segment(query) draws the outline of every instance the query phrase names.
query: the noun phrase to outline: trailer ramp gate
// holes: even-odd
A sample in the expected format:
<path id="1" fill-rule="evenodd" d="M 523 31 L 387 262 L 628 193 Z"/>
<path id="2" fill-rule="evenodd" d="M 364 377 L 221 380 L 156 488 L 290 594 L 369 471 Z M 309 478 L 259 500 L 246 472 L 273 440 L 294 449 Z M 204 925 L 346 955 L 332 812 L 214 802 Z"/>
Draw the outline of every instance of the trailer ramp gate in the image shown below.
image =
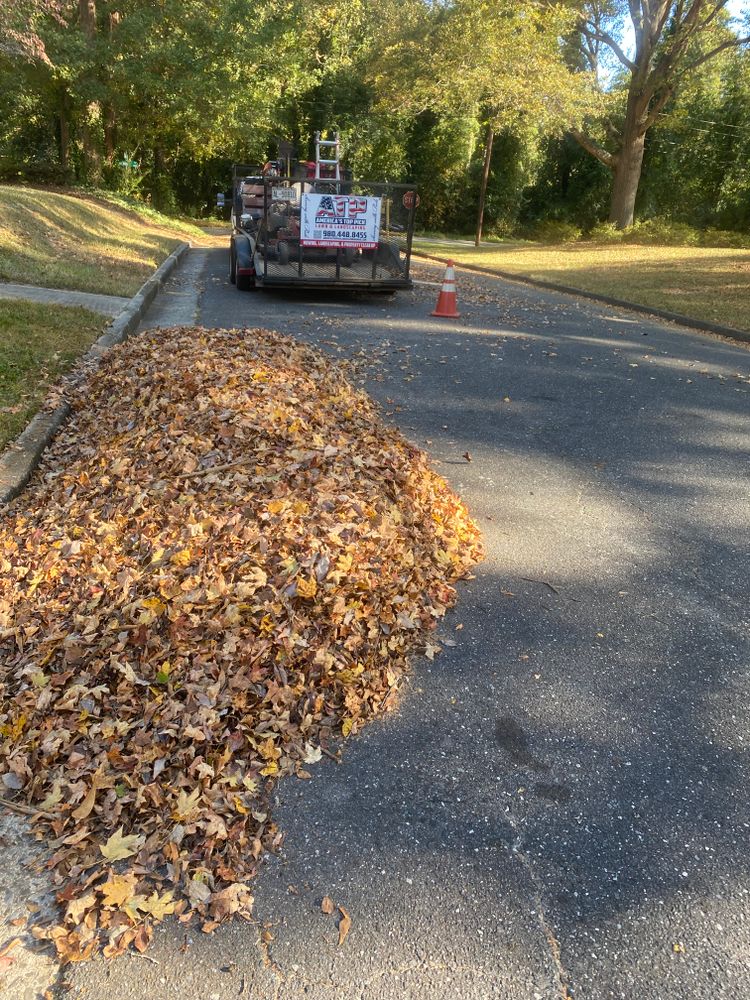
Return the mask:
<path id="1" fill-rule="evenodd" d="M 415 185 L 352 181 L 305 180 L 289 177 L 268 177 L 263 179 L 263 210 L 255 235 L 255 266 L 257 281 L 264 286 L 338 287 L 391 290 L 411 288 L 410 263 L 415 211 L 418 200 Z"/>

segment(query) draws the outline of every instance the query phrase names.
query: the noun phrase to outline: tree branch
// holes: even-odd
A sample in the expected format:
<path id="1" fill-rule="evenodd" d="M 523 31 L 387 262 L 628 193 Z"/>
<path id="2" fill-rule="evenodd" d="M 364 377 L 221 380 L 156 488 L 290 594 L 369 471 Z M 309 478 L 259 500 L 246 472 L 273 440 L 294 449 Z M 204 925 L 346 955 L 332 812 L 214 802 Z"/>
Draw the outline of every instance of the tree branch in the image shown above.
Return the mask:
<path id="1" fill-rule="evenodd" d="M 750 43 L 750 36 L 741 37 L 727 40 L 722 43 L 692 62 L 680 68 L 676 75 L 677 77 L 681 77 L 704 63 L 723 51 L 729 48 L 736 47 Z"/>
<path id="2" fill-rule="evenodd" d="M 617 157 L 605 149 L 585 134 L 575 129 L 571 129 L 570 133 L 575 140 L 588 152 L 610 169 L 614 169 L 617 162 Z"/>
<path id="3" fill-rule="evenodd" d="M 616 56 L 621 63 L 632 72 L 636 68 L 634 63 L 629 59 L 614 38 L 606 32 L 593 26 L 591 27 L 587 26 L 590 22 L 581 25 L 581 32 L 590 39 L 599 41 L 608 46 Z"/>
<path id="4" fill-rule="evenodd" d="M 647 117 L 641 127 L 644 134 L 654 124 L 662 110 L 672 95 L 674 89 L 670 88 L 665 88 L 654 103 L 650 109 Z"/>

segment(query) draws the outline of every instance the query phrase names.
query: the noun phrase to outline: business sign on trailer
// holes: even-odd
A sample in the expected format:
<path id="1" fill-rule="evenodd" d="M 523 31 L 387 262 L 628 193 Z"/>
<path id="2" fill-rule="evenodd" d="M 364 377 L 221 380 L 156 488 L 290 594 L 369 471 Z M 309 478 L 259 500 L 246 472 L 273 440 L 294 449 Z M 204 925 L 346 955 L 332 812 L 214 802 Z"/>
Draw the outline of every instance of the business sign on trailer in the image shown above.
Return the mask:
<path id="1" fill-rule="evenodd" d="M 302 196 L 300 241 L 303 246 L 316 247 L 372 249 L 378 247 L 381 209 L 381 199 L 377 197 L 329 194 L 306 194 Z"/>

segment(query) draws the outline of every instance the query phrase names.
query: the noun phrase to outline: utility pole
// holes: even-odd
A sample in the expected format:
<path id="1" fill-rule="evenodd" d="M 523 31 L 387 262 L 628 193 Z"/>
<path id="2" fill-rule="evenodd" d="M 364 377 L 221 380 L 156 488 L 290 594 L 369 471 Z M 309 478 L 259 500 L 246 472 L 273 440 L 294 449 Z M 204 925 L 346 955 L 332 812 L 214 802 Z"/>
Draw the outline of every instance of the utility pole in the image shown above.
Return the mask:
<path id="1" fill-rule="evenodd" d="M 480 189 L 479 202 L 475 243 L 475 247 L 479 247 L 481 241 L 484 211 L 486 195 L 491 159 L 494 136 L 494 131 L 492 123 L 488 124 L 482 180 Z"/>

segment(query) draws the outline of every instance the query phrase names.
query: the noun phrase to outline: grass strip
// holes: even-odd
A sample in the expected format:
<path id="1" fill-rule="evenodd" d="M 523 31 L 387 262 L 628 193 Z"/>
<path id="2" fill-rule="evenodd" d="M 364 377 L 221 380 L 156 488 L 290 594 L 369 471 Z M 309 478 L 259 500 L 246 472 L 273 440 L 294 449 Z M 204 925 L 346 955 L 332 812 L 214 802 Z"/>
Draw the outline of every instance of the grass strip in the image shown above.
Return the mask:
<path id="1" fill-rule="evenodd" d="M 446 258 L 450 257 L 458 264 L 474 265 L 518 275 L 565 284 L 578 289 L 680 314 L 690 318 L 719 324 L 742 330 L 750 330 L 750 251 L 722 248 L 580 243 L 550 246 L 533 243 L 511 242 L 474 247 L 458 241 L 415 239 L 413 249 Z"/>
<path id="2" fill-rule="evenodd" d="M 105 317 L 82 308 L 54 306 L 17 300 L 2 300 L 0 304 L 0 449 L 17 436 L 39 407 L 47 390 L 98 337 L 108 321 Z"/>

